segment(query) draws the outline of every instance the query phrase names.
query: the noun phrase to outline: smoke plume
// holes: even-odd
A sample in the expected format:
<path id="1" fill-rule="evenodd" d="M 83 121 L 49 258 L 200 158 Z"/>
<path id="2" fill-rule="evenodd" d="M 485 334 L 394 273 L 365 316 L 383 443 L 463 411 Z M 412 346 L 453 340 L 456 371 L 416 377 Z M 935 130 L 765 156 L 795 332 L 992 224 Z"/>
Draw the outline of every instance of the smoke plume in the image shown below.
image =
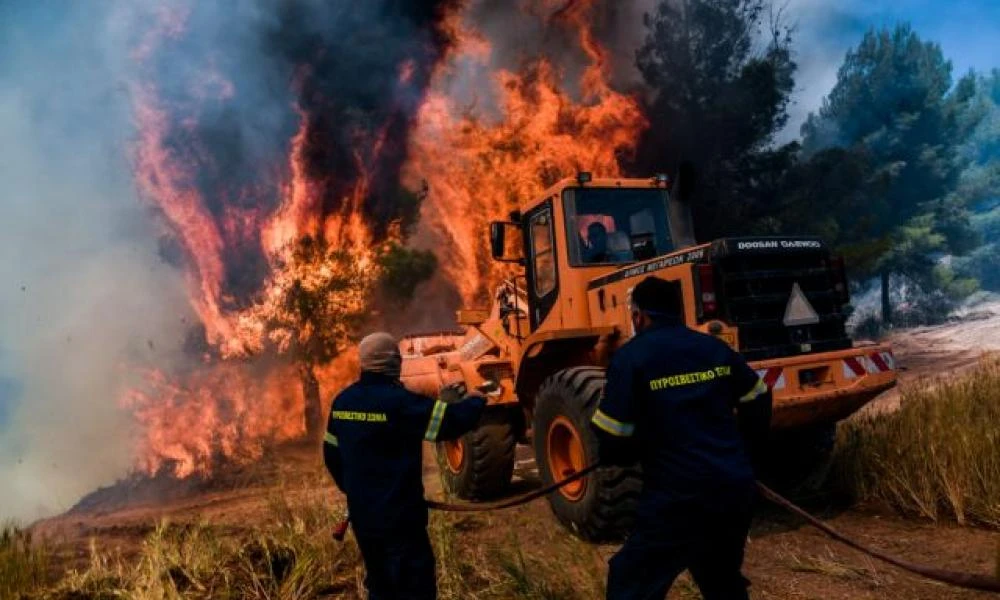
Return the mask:
<path id="1" fill-rule="evenodd" d="M 70 507 L 81 493 L 121 475 L 131 463 L 129 416 L 119 411 L 115 400 L 125 381 L 122 365 L 140 356 L 170 363 L 179 344 L 177 325 L 190 316 L 177 273 L 158 259 L 154 235 L 134 192 L 125 149 L 130 125 L 127 98 L 120 87 L 126 57 L 121 54 L 127 36 L 103 4 L 62 5 L 58 11 L 35 2 L 0 4 L 0 129 L 4 142 L 0 147 L 0 302 L 0 377 L 9 382 L 0 417 L 0 518 L 29 519 Z"/>
<path id="2" fill-rule="evenodd" d="M 408 132 L 435 65 L 451 41 L 441 24 L 452 3 L 441 1 L 322 2 L 318 1 L 201 3 L 179 0 L 168 4 L 94 2 L 69 8 L 47 3 L 0 3 L 0 128 L 7 143 L 0 149 L 0 248 L 7 259 L 0 266 L 0 478 L 6 483 L 0 516 L 30 519 L 70 507 L 81 494 L 136 468 L 196 468 L 220 454 L 257 451 L 264 441 L 302 433 L 287 420 L 303 410 L 272 360 L 250 360 L 249 353 L 282 353 L 303 328 L 275 332 L 275 325 L 292 310 L 287 299 L 331 298 L 336 310 L 357 300 L 345 291 L 357 274 L 321 281 L 334 289 L 310 289 L 309 273 L 293 272 L 296 261 L 307 268 L 371 266 L 370 247 L 395 236 L 416 217 L 414 205 L 399 201 L 398 172 L 405 158 Z M 206 426 L 202 436 L 184 440 L 186 421 Z M 303 259 L 302 239 L 321 249 Z M 237 362 L 221 368 L 225 354 L 236 354 Z M 301 354 L 318 351 L 300 338 Z M 309 369 L 302 386 L 322 375 Z"/>

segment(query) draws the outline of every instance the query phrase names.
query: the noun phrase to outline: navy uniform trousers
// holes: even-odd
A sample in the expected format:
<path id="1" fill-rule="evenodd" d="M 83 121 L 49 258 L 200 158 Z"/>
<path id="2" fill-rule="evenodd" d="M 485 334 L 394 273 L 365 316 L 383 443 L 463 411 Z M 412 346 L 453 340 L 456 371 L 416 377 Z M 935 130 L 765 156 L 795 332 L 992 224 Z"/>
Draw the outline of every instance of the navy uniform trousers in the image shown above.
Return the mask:
<path id="1" fill-rule="evenodd" d="M 365 585 L 369 592 L 369 600 L 432 600 L 436 598 L 435 566 L 433 551 L 425 528 L 414 528 L 412 532 L 402 531 L 387 535 L 367 535 L 355 531 L 355 536 L 366 567 Z"/>
<path id="2" fill-rule="evenodd" d="M 662 600 L 678 575 L 688 568 L 705 600 L 745 600 L 749 598 L 747 590 L 748 582 L 741 573 L 745 544 L 753 513 L 753 489 L 727 493 L 725 498 L 671 502 L 661 505 L 656 516 L 640 518 L 641 524 L 609 563 L 607 598 L 614 600 Z"/>

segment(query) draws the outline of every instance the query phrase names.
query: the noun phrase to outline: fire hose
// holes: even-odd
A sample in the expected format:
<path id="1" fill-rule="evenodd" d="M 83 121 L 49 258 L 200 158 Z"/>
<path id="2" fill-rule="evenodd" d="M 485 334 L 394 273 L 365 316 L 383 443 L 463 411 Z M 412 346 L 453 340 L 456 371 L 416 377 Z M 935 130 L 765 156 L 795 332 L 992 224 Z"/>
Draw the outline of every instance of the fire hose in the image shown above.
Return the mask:
<path id="1" fill-rule="evenodd" d="M 1000 579 L 986 575 L 942 569 L 910 562 L 865 545 L 843 534 L 758 481 L 757 488 L 763 497 L 769 501 L 799 517 L 831 538 L 866 555 L 911 573 L 940 583 L 973 590 L 1000 593 Z M 593 464 L 553 484 L 525 494 L 497 502 L 472 504 L 468 503 L 451 503 L 432 500 L 426 500 L 428 508 L 448 512 L 482 512 L 515 507 L 523 505 L 554 492 L 561 488 L 590 474 L 599 468 L 600 464 Z M 349 514 L 335 529 L 333 536 L 339 541 L 343 539 L 349 526 Z"/>
<path id="2" fill-rule="evenodd" d="M 426 500 L 427 508 L 447 512 L 482 512 L 515 507 L 528 503 L 556 491 L 560 488 L 584 477 L 595 471 L 601 465 L 595 464 L 583 469 L 558 482 L 531 492 L 505 500 L 488 503 L 450 503 L 433 500 Z M 349 513 L 337 526 L 334 531 L 333 536 L 337 541 L 343 540 L 350 523 Z"/>
<path id="3" fill-rule="evenodd" d="M 843 534 L 761 483 L 757 481 L 757 487 L 764 498 L 805 520 L 809 524 L 823 532 L 829 537 L 869 556 L 916 575 L 942 583 L 963 588 L 1000 593 L 1000 579 L 985 575 L 937 568 L 906 561 L 884 552 L 864 545 Z"/>

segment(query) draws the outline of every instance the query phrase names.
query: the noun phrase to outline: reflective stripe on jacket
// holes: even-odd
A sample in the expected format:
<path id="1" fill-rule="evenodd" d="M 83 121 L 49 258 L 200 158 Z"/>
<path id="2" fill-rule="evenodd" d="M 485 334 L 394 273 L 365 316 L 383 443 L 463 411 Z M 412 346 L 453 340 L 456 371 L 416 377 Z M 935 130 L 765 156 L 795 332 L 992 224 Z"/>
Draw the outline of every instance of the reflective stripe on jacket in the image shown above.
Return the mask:
<path id="1" fill-rule="evenodd" d="M 396 379 L 364 371 L 359 381 L 342 391 L 333 401 L 324 442 L 324 456 L 327 467 L 346 496 L 353 526 L 361 532 L 386 533 L 398 528 L 426 526 L 427 518 L 422 479 L 422 442 L 456 439 L 476 426 L 486 401 L 480 397 L 470 397 L 456 403 L 449 404 L 407 391 Z"/>

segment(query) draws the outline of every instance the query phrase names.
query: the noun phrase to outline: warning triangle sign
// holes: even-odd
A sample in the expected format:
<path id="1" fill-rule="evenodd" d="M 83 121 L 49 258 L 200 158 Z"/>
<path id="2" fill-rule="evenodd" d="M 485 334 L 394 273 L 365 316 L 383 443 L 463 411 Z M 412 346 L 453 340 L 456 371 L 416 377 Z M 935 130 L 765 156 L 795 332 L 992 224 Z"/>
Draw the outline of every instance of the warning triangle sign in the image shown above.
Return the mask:
<path id="1" fill-rule="evenodd" d="M 793 286 L 790 298 L 786 308 L 783 323 L 787 326 L 796 326 L 816 324 L 820 321 L 819 316 L 801 289 L 797 281 Z"/>

